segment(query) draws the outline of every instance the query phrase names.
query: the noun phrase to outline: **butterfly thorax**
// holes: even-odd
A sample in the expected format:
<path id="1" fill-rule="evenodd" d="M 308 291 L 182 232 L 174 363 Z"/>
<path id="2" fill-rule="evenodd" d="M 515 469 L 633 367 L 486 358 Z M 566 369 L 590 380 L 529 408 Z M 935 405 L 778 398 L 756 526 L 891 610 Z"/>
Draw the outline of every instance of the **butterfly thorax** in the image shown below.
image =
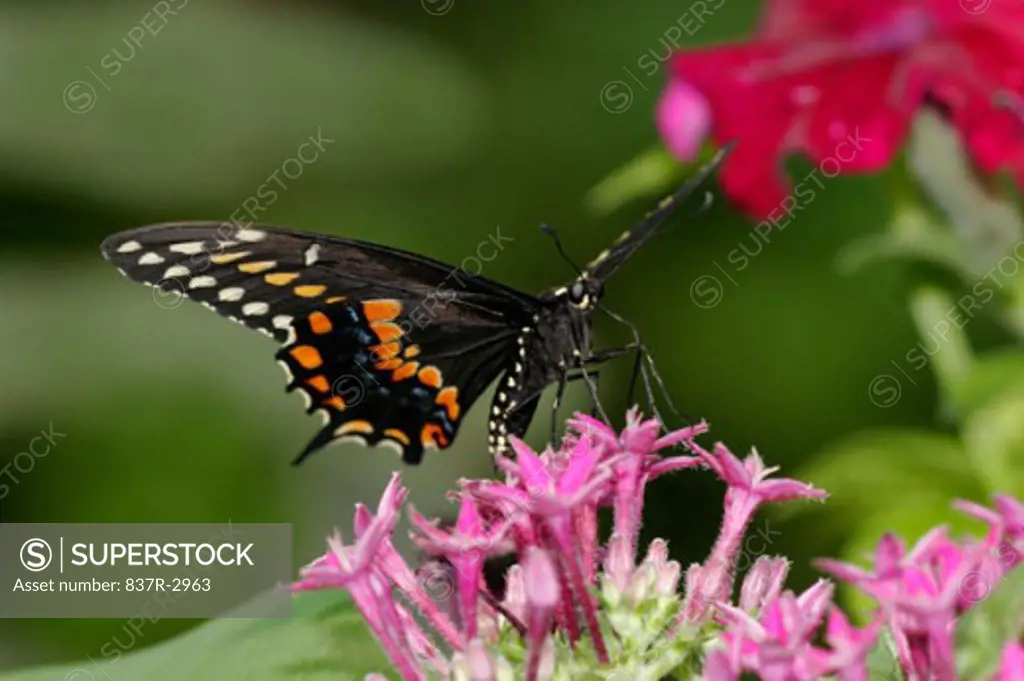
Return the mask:
<path id="1" fill-rule="evenodd" d="M 545 387 L 561 380 L 570 369 L 578 365 L 580 358 L 589 355 L 592 312 L 601 294 L 600 284 L 592 280 L 587 281 L 582 278 L 570 285 L 551 289 L 540 297 L 545 304 L 533 318 L 532 323 L 522 328 L 517 338 L 518 352 L 501 377 L 492 403 L 489 424 L 489 445 L 493 456 L 507 448 L 509 433 L 520 433 L 522 424 L 529 423 L 537 407 L 538 400 Z"/>

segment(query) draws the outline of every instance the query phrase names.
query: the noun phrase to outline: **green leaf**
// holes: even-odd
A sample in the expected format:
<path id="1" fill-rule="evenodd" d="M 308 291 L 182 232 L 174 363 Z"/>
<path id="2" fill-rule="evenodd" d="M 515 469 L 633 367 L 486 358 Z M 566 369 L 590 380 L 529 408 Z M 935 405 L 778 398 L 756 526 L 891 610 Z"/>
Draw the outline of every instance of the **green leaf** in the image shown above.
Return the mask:
<path id="1" fill-rule="evenodd" d="M 956 632 L 957 665 L 959 677 L 967 681 L 989 679 L 997 667 L 1003 647 L 1010 641 L 1019 640 L 1024 633 L 1024 568 L 1018 566 L 999 583 L 989 596 L 978 603 L 959 620 Z"/>
<path id="2" fill-rule="evenodd" d="M 121 5 L 69 7 L 67 12 L 39 12 L 33 7 L 6 4 L 0 12 L 0 32 L 7 68 L 0 78 L 0 95 L 7 103 L 0 119 L 0 147 L 15 174 L 53 185 L 70 185 L 120 205 L 129 202 L 147 209 L 179 209 L 184 201 L 228 201 L 234 210 L 277 170 L 279 182 L 267 186 L 281 194 L 313 181 L 334 187 L 397 175 L 412 178 L 464 161 L 474 151 L 483 129 L 483 88 L 469 68 L 418 35 L 385 28 L 340 12 L 173 0 L 156 4 L 176 13 Z M 299 155 L 298 146 L 320 132 L 333 142 L 302 149 L 304 163 L 294 161 L 282 171 L 282 163 Z M 265 190 L 260 197 L 264 208 L 273 201 Z M 39 86 L 28 90 L 22 86 L 29 81 Z"/>
<path id="3" fill-rule="evenodd" d="M 896 644 L 890 630 L 886 627 L 881 630 L 878 639 L 868 655 L 867 662 L 869 677 L 870 681 L 900 681 L 904 678 L 898 656 Z"/>
<path id="4" fill-rule="evenodd" d="M 997 394 L 985 405 L 976 409 L 964 423 L 962 434 L 964 445 L 978 474 L 986 483 L 989 491 L 1020 494 L 1024 486 L 1024 477 L 1021 472 L 1024 468 L 1024 384 L 1018 383 Z"/>
<path id="5" fill-rule="evenodd" d="M 337 592 L 301 593 L 295 597 L 293 617 L 285 620 L 233 619 L 212 620 L 173 640 L 140 651 L 123 653 L 113 644 L 91 659 L 63 665 L 43 667 L 0 674 L 0 681 L 51 681 L 58 678 L 73 681 L 89 681 L 106 678 L 154 681 L 180 681 L 184 679 L 245 679 L 249 681 L 292 681 L 299 679 L 345 681 L 361 681 L 368 672 L 387 671 L 390 667 L 360 616 L 344 594 Z"/>
<path id="6" fill-rule="evenodd" d="M 958 412 L 962 417 L 966 417 L 979 408 L 991 402 L 994 396 L 1003 393 L 1015 392 L 1024 385 L 1024 352 L 1016 348 L 998 350 L 976 356 L 971 372 L 964 380 L 958 383 L 952 395 Z"/>
<path id="7" fill-rule="evenodd" d="M 840 253 L 837 263 L 838 269 L 845 274 L 852 275 L 867 266 L 880 261 L 894 260 L 925 261 L 950 270 L 966 281 L 973 281 L 977 278 L 971 264 L 965 257 L 960 241 L 950 231 L 940 229 L 924 211 L 908 208 L 900 208 L 893 218 L 893 228 L 885 233 L 855 240 L 846 246 Z"/>

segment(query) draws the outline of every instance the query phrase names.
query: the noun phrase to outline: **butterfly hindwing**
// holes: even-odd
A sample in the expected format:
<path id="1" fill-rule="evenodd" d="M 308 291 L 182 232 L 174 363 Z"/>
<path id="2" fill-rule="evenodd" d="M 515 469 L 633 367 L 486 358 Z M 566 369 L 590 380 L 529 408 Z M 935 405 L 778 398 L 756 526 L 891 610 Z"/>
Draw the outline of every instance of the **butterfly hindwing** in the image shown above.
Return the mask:
<path id="1" fill-rule="evenodd" d="M 513 348 L 516 329 L 533 315 L 535 300 L 498 284 L 462 273 L 431 259 L 371 244 L 257 225 L 244 229 L 218 223 L 177 223 L 130 230 L 108 238 L 102 246 L 103 254 L 130 278 L 197 300 L 219 313 L 270 335 L 283 345 L 276 356 L 289 375 L 289 388 L 309 397 L 309 411 L 320 411 L 326 423 L 300 456 L 299 460 L 334 440 L 355 439 L 368 444 L 386 444 L 398 449 L 408 463 L 418 463 L 425 449 L 450 447 L 466 410 L 501 371 Z"/>
<path id="2" fill-rule="evenodd" d="M 325 424 L 297 461 L 334 439 L 353 440 L 372 445 L 384 444 L 398 450 L 407 463 L 419 463 L 425 450 L 448 448 L 456 436 L 465 412 L 499 372 L 512 344 L 510 336 L 492 337 L 474 352 L 453 354 L 441 348 L 456 340 L 449 334 L 430 333 L 430 328 L 407 331 L 409 324 L 403 317 L 400 300 L 378 299 L 356 303 L 340 301 L 294 321 L 294 340 L 281 348 L 276 355 L 290 377 L 289 389 L 297 389 L 308 397 L 308 411 L 320 411 Z"/>

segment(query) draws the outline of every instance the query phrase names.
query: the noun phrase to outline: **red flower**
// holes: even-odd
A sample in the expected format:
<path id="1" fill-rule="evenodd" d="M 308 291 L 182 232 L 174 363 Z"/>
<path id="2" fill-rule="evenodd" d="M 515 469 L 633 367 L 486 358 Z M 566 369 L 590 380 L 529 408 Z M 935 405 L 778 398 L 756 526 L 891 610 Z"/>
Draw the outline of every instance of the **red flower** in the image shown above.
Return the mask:
<path id="1" fill-rule="evenodd" d="M 1017 115 L 999 101 L 1001 97 L 1013 102 L 1024 98 L 1024 2 L 1016 0 L 769 0 L 757 35 L 748 42 L 682 52 L 672 58 L 673 77 L 689 84 L 705 97 L 712 113 L 712 135 L 720 144 L 734 139 L 740 142 L 720 171 L 724 190 L 747 212 L 762 218 L 784 203 L 790 185 L 781 168 L 781 157 L 794 151 L 807 154 L 827 178 L 841 172 L 874 172 L 886 167 L 897 153 L 913 113 L 930 98 L 955 125 L 979 169 L 987 173 L 1008 166 L 1024 186 L 1024 130 Z M 662 110 L 659 120 L 662 136 L 678 148 L 679 129 L 694 125 L 677 119 L 673 125 Z"/>

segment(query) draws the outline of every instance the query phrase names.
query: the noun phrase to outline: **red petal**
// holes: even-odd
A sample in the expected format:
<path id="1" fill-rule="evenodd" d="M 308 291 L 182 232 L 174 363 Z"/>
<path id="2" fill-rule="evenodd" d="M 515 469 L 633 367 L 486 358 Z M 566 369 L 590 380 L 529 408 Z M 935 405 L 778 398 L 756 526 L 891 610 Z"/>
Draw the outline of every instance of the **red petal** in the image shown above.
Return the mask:
<path id="1" fill-rule="evenodd" d="M 721 144 L 737 139 L 740 143 L 724 162 L 720 174 L 723 189 L 743 210 L 757 217 L 765 217 L 775 209 L 788 194 L 788 184 L 780 166 L 780 155 L 797 110 L 790 97 L 787 89 L 770 80 L 754 80 L 750 76 L 752 70 L 758 63 L 773 62 L 782 55 L 785 47 L 753 44 L 713 48 L 680 54 L 674 58 L 672 66 L 675 74 L 701 91 L 707 99 L 711 107 L 715 139 Z"/>

